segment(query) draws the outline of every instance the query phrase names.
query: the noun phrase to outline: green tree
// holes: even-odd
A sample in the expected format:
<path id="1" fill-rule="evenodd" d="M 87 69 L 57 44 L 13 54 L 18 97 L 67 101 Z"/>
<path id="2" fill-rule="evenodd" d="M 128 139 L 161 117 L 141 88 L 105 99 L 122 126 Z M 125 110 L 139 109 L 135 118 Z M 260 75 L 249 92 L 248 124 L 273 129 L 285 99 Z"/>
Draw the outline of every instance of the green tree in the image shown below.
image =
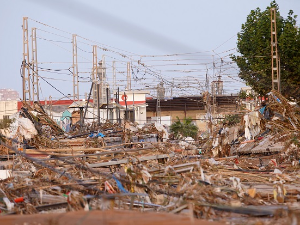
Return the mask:
<path id="1" fill-rule="evenodd" d="M 256 10 L 252 10 L 248 16 L 246 22 L 242 25 L 241 30 L 238 34 L 237 48 L 238 54 L 231 57 L 237 64 L 240 70 L 239 75 L 255 92 L 262 96 L 267 94 L 272 88 L 271 48 L 271 25 L 270 8 L 276 8 L 277 15 L 276 16 L 277 30 L 278 50 L 281 68 L 281 92 L 286 97 L 293 97 L 299 100 L 300 98 L 300 91 L 299 87 L 300 81 L 300 30 L 296 25 L 296 16 L 291 9 L 286 19 L 280 16 L 279 7 L 275 0 L 274 0 L 266 10 L 262 12 L 258 7 Z"/>
<path id="2" fill-rule="evenodd" d="M 186 137 L 191 137 L 195 139 L 197 138 L 198 131 L 198 127 L 194 124 L 191 118 L 186 118 L 181 121 L 177 116 L 177 121 L 171 124 L 170 129 L 171 132 L 175 134 L 174 135 L 177 139 L 181 134 L 181 136 Z"/>
<path id="3" fill-rule="evenodd" d="M 246 91 L 240 91 L 239 94 L 239 98 L 242 99 L 246 99 L 247 98 L 247 94 Z"/>
<path id="4" fill-rule="evenodd" d="M 227 114 L 229 115 L 225 115 L 225 117 L 223 121 L 223 124 L 227 124 L 228 126 L 232 126 L 237 124 L 240 123 L 241 120 L 239 115 L 235 114 Z"/>
<path id="5" fill-rule="evenodd" d="M 10 119 L 6 117 L 5 117 L 1 120 L 0 121 L 0 129 L 3 129 L 8 128 L 13 121 L 13 120 Z"/>

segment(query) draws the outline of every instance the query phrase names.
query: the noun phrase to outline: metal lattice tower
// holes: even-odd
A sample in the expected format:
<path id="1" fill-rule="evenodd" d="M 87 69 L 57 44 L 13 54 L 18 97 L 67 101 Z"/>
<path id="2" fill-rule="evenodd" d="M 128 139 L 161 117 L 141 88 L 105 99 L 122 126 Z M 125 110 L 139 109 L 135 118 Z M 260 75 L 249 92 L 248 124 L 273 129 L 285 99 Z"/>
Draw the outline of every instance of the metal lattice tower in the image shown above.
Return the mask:
<path id="1" fill-rule="evenodd" d="M 22 80 L 23 100 L 23 101 L 27 101 L 27 99 L 30 103 L 32 101 L 31 96 L 31 90 L 30 73 L 30 69 L 29 62 L 30 64 L 29 51 L 28 31 L 28 17 L 23 17 L 23 53 L 22 72 L 23 77 Z"/>
<path id="2" fill-rule="evenodd" d="M 73 90 L 73 100 L 79 100 L 79 90 L 78 73 L 78 69 L 77 52 L 77 36 L 78 35 L 74 34 L 72 36 L 73 57 Z"/>
<path id="3" fill-rule="evenodd" d="M 276 10 L 275 8 L 271 8 L 270 10 L 271 18 L 271 48 L 272 66 L 272 89 L 277 91 L 280 92 L 280 74 L 279 59 L 277 45 L 278 44 L 277 39 L 277 35 L 276 16 Z"/>
<path id="4" fill-rule="evenodd" d="M 35 101 L 39 101 L 39 82 L 38 69 L 37 54 L 37 50 L 36 33 L 36 28 L 32 28 L 32 36 L 31 34 L 32 42 L 32 62 L 31 60 L 32 68 L 32 100 Z"/>
<path id="5" fill-rule="evenodd" d="M 106 102 L 106 72 L 105 57 L 106 56 L 102 55 L 102 59 L 99 63 L 99 68 L 98 66 L 99 71 L 98 75 L 100 82 L 100 103 L 103 104 Z"/>
<path id="6" fill-rule="evenodd" d="M 94 103 L 94 106 L 97 106 L 97 90 L 96 86 L 97 80 L 98 67 L 97 50 L 97 46 L 95 45 L 93 45 L 93 67 L 92 72 L 91 76 L 92 75 L 91 79 L 94 84 L 93 86 L 93 90 L 92 94 Z"/>
<path id="7" fill-rule="evenodd" d="M 161 103 L 160 105 L 161 101 L 161 97 L 162 97 L 160 93 L 161 93 L 161 86 L 159 83 L 157 86 L 157 98 L 156 113 L 157 120 L 161 125 Z"/>
<path id="8" fill-rule="evenodd" d="M 53 108 L 52 105 L 53 107 L 52 102 L 52 97 L 50 94 L 49 99 L 49 115 L 53 120 Z"/>
<path id="9" fill-rule="evenodd" d="M 127 62 L 127 90 L 130 91 L 131 89 L 131 67 L 130 62 Z"/>
<path id="10" fill-rule="evenodd" d="M 113 77 L 113 93 L 117 92 L 116 91 L 116 72 L 115 61 L 112 62 Z"/>

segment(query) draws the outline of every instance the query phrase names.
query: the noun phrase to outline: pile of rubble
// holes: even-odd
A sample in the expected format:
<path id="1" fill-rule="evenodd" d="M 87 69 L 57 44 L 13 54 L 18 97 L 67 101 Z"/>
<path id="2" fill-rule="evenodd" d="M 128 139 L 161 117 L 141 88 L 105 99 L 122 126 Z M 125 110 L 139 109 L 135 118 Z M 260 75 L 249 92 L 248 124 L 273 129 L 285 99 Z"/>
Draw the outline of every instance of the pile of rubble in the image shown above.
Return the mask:
<path id="1" fill-rule="evenodd" d="M 296 224 L 300 221 L 299 217 L 300 203 L 299 150 L 300 108 L 296 105 L 292 105 L 280 94 L 274 91 L 270 93 L 268 101 L 255 111 L 244 114 L 240 123 L 233 126 L 224 123 L 216 125 L 212 134 L 202 139 L 189 141 L 169 141 L 168 136 L 168 129 L 155 123 L 141 128 L 134 124 L 127 122 L 122 125 L 109 123 L 88 125 L 83 129 L 74 129 L 69 133 L 65 133 L 46 115 L 41 107 L 24 106 L 12 126 L 11 138 L 3 137 L 1 146 L 3 160 L 0 164 L 1 169 L 0 194 L 0 209 L 2 215 L 19 214 L 34 214 L 44 212 L 61 212 L 83 210 L 87 211 L 111 209 L 120 210 L 151 211 L 185 215 L 212 221 L 227 222 L 234 224 Z"/>

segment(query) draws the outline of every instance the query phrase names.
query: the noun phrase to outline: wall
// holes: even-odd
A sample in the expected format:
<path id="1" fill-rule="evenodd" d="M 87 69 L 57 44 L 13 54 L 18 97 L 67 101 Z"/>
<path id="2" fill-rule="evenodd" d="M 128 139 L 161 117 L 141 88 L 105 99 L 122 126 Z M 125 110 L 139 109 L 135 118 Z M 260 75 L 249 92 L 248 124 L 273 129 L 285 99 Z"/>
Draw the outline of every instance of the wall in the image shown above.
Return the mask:
<path id="1" fill-rule="evenodd" d="M 17 100 L 19 99 L 19 95 L 18 92 L 12 89 L 0 89 L 0 101 L 12 101 Z"/>
<path id="2" fill-rule="evenodd" d="M 127 105 L 139 104 L 144 104 L 146 101 L 146 94 L 149 92 L 141 91 L 134 91 L 136 92 L 131 91 L 127 91 L 125 94 L 127 97 L 126 99 Z M 125 106 L 125 98 L 124 93 L 125 92 L 121 93 L 120 91 L 119 101 L 121 106 L 122 105 Z"/>
<path id="3" fill-rule="evenodd" d="M 140 104 L 138 105 L 134 105 L 134 110 L 135 122 L 141 125 L 145 124 L 147 121 L 147 119 L 146 104 Z M 125 108 L 121 108 L 120 110 L 120 114 L 121 120 L 124 120 L 125 118 L 125 113 L 126 109 Z M 132 105 L 128 105 L 127 110 L 131 112 L 129 113 L 132 114 L 133 112 L 133 107 Z M 116 107 L 114 110 L 114 122 L 117 122 L 116 119 L 117 118 Z"/>
<path id="4" fill-rule="evenodd" d="M 190 110 L 192 111 L 187 111 L 186 113 L 183 111 L 161 111 L 161 117 L 171 116 L 171 124 L 178 119 L 177 118 L 177 117 L 181 120 L 182 120 L 189 117 L 193 119 L 196 123 L 200 130 L 205 130 L 206 128 L 206 122 L 205 117 L 206 113 L 205 110 Z M 147 112 L 147 118 L 156 117 L 156 112 Z"/>
<path id="5" fill-rule="evenodd" d="M 138 122 L 140 124 L 145 124 L 147 121 L 147 117 L 146 106 L 145 104 L 140 106 L 139 106 L 135 108 L 135 116 L 136 122 Z"/>
<path id="6" fill-rule="evenodd" d="M 177 118 L 178 115 L 179 119 L 184 119 L 186 116 L 186 118 L 191 117 L 192 119 L 196 119 L 196 115 L 200 113 L 200 114 L 204 114 L 207 113 L 203 110 L 190 110 L 192 111 L 187 111 L 186 113 L 183 111 L 161 111 L 161 116 L 171 116 L 172 121 L 174 122 Z M 147 117 L 156 117 L 156 112 L 147 112 Z"/>
<path id="7" fill-rule="evenodd" d="M 185 113 L 182 111 L 161 111 L 161 117 L 165 117 L 169 116 L 171 117 L 170 122 L 171 124 L 177 120 L 177 116 L 180 120 L 182 120 L 189 117 L 193 119 L 201 132 L 207 130 L 207 123 L 208 121 L 206 117 L 206 111 L 204 110 L 190 110 L 192 111 L 188 111 Z M 219 122 L 223 120 L 224 116 L 224 113 L 218 113 L 213 116 L 213 122 L 214 124 Z M 156 117 L 156 112 L 147 112 L 147 116 L 149 123 L 151 119 L 155 119 Z"/>
<path id="8" fill-rule="evenodd" d="M 18 111 L 17 108 L 17 102 L 19 101 L 15 100 L 10 100 L 12 101 L 0 101 L 0 119 L 3 119 L 3 116 L 8 116 L 12 115 Z"/>
<path id="9" fill-rule="evenodd" d="M 125 106 L 127 102 L 127 109 L 132 111 L 134 107 L 135 117 L 135 122 L 136 122 L 141 125 L 146 123 L 147 121 L 146 102 L 146 94 L 150 93 L 147 91 L 127 91 L 125 92 L 126 98 L 126 102 L 125 104 L 124 92 L 120 93 L 119 99 L 120 105 Z M 121 114 L 121 119 L 124 119 L 124 115 L 125 111 L 126 110 L 122 109 Z"/>

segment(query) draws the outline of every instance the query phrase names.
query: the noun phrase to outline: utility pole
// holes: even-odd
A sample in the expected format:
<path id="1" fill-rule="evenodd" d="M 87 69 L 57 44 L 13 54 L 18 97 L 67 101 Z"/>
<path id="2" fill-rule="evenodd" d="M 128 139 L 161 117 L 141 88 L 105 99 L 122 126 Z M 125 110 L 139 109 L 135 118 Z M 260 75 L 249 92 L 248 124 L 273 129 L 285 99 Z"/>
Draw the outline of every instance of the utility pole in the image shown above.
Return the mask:
<path id="1" fill-rule="evenodd" d="M 99 100 L 100 96 L 100 84 L 98 81 L 96 87 L 97 85 L 97 115 L 98 125 L 100 125 L 100 98 Z"/>
<path id="2" fill-rule="evenodd" d="M 117 92 L 116 91 L 116 72 L 115 61 L 112 62 L 113 77 L 113 93 Z"/>
<path id="3" fill-rule="evenodd" d="M 277 35 L 276 16 L 276 8 L 272 8 L 270 9 L 271 19 L 271 46 L 272 68 L 272 90 L 277 90 L 279 93 L 280 91 L 280 69 L 278 52 L 277 45 Z"/>
<path id="4" fill-rule="evenodd" d="M 205 93 L 204 91 L 203 97 L 203 101 L 205 105 L 206 113 L 206 118 L 208 121 L 207 126 L 209 134 L 210 135 L 212 134 L 213 128 L 213 119 L 211 107 L 211 97 L 208 91 L 206 91 Z"/>
<path id="5" fill-rule="evenodd" d="M 72 35 L 72 39 L 73 57 L 73 67 L 72 65 L 73 71 L 73 100 L 79 100 L 79 90 L 78 73 L 78 69 L 77 52 L 77 35 L 75 34 Z"/>
<path id="6" fill-rule="evenodd" d="M 121 125 L 121 121 L 120 110 L 119 104 L 120 104 L 119 98 L 120 100 L 120 91 L 118 86 L 117 95 L 117 99 L 116 97 L 118 105 L 117 106 L 117 113 L 118 121 L 119 125 Z"/>
<path id="7" fill-rule="evenodd" d="M 208 70 L 207 68 L 206 75 L 205 85 L 205 89 L 208 93 L 209 89 L 209 81 L 208 74 Z"/>
<path id="8" fill-rule="evenodd" d="M 28 17 L 23 17 L 23 53 L 22 72 L 23 77 L 22 79 L 23 101 L 25 101 L 26 103 L 27 99 L 30 103 L 32 101 L 31 96 L 31 90 L 30 73 L 30 69 L 29 62 L 30 64 L 29 51 L 28 32 Z"/>
<path id="9" fill-rule="evenodd" d="M 92 75 L 91 79 L 94 84 L 93 89 L 92 95 L 93 97 L 94 106 L 96 107 L 98 105 L 97 100 L 97 85 L 96 87 L 97 81 L 96 83 L 97 79 L 98 68 L 97 55 L 97 46 L 95 45 L 93 45 L 93 64 Z"/>
<path id="10" fill-rule="evenodd" d="M 212 91 L 211 92 L 213 100 L 212 104 L 213 108 L 213 112 L 211 113 L 215 114 L 215 101 L 216 103 L 215 94 L 215 90 L 214 81 L 212 81 L 211 86 Z M 214 54 L 213 57 L 213 80 L 215 77 L 215 67 Z"/>
<path id="11" fill-rule="evenodd" d="M 49 99 L 49 108 L 50 116 L 53 120 L 53 114 L 52 101 L 52 97 L 50 94 Z"/>
<path id="12" fill-rule="evenodd" d="M 105 57 L 106 56 L 102 55 L 102 61 L 98 64 L 100 64 L 100 103 L 103 104 L 106 102 L 106 98 L 105 96 L 106 91 L 105 87 L 106 79 L 106 72 L 105 61 Z"/>
<path id="13" fill-rule="evenodd" d="M 173 81 L 171 87 L 170 93 L 170 97 L 173 97 L 173 89 L 175 85 L 175 81 L 173 76 Z"/>
<path id="14" fill-rule="evenodd" d="M 127 90 L 130 91 L 131 89 L 131 67 L 130 62 L 127 62 Z"/>
<path id="15" fill-rule="evenodd" d="M 39 101 L 39 85 L 38 69 L 37 54 L 37 50 L 36 33 L 36 28 L 32 28 L 32 84 L 33 88 L 32 93 L 32 100 L 35 101 Z"/>
<path id="16" fill-rule="evenodd" d="M 107 86 L 106 91 L 106 97 L 107 111 L 106 120 L 109 121 L 109 95 L 108 97 L 109 93 L 108 95 L 109 91 L 109 89 Z"/>
<path id="17" fill-rule="evenodd" d="M 134 94 L 134 90 L 132 94 L 133 94 L 133 121 L 134 123 L 136 118 L 135 111 L 135 105 L 134 100 L 135 102 Z"/>
<path id="18" fill-rule="evenodd" d="M 160 91 L 161 93 L 161 87 L 159 83 L 157 86 L 157 98 L 156 113 L 157 120 L 161 125 L 161 110 L 160 101 L 161 103 L 160 99 L 161 101 L 160 97 L 161 99 L 161 95 Z"/>

